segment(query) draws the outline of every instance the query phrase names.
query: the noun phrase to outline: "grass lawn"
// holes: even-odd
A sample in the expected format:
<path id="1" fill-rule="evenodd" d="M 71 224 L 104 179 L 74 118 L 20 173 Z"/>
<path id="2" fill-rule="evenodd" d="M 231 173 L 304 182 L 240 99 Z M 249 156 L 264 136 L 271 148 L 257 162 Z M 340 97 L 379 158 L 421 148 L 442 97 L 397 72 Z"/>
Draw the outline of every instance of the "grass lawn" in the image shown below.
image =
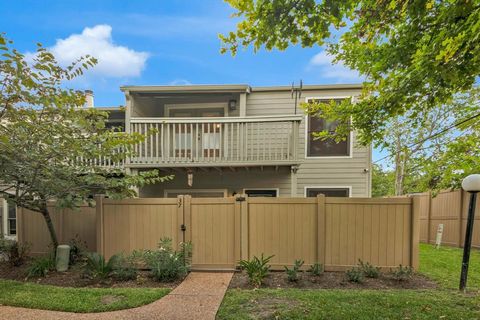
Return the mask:
<path id="1" fill-rule="evenodd" d="M 164 296 L 170 292 L 170 289 L 162 288 L 116 288 L 112 289 L 98 288 L 66 288 L 7 280 L 0 280 L 0 305 L 5 305 L 52 310 L 76 312 L 97 312 L 117 310 L 135 307 L 150 303 Z"/>
<path id="2" fill-rule="evenodd" d="M 422 244 L 420 250 L 420 272 L 435 280 L 440 284 L 441 288 L 437 290 L 313 290 L 291 289 L 229 290 L 222 304 L 218 314 L 218 319 L 480 319 L 480 314 L 480 251 L 472 251 L 470 265 L 468 287 L 471 293 L 467 295 L 461 294 L 456 290 L 459 280 L 462 250 L 457 248 L 444 248 L 437 250 L 431 246 Z"/>

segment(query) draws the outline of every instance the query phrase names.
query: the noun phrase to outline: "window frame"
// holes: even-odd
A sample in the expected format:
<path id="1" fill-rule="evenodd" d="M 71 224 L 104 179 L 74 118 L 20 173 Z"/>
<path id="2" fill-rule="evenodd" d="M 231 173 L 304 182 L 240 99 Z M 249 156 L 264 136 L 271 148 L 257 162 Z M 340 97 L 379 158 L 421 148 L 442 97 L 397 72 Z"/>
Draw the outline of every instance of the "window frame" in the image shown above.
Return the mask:
<path id="1" fill-rule="evenodd" d="M 244 188 L 243 190 L 243 194 L 246 195 L 247 195 L 246 192 L 248 190 L 261 190 L 259 191 L 264 190 L 274 190 L 276 192 L 276 196 L 273 198 L 277 198 L 281 196 L 280 195 L 279 188 Z"/>
<path id="2" fill-rule="evenodd" d="M 309 186 L 304 186 L 304 197 L 308 199 L 307 194 L 308 189 L 347 189 L 348 191 L 348 197 L 345 198 L 351 198 L 352 196 L 352 186 L 341 186 L 333 185 L 335 186 L 323 185 L 319 185 L 321 186 L 315 185 L 307 185 Z"/>
<path id="3" fill-rule="evenodd" d="M 305 142 L 304 146 L 305 152 L 305 159 L 346 159 L 353 158 L 353 130 L 350 130 L 349 139 L 349 154 L 345 156 L 330 156 L 326 155 L 322 156 L 308 156 L 308 146 L 310 139 L 308 130 L 309 124 L 309 119 L 310 115 L 306 114 L 305 117 L 305 124 L 304 122 L 305 130 Z M 347 95 L 343 96 L 310 96 L 305 98 L 305 102 L 307 103 L 311 100 L 337 100 L 346 99 L 350 98 L 353 104 L 355 101 L 355 97 L 351 95 Z"/>
<path id="4" fill-rule="evenodd" d="M 9 211 L 11 206 L 8 203 L 6 199 L 1 199 L 0 197 L 0 201 L 3 201 L 3 204 L 1 208 L 2 212 L 2 217 L 3 221 L 2 225 L 3 229 L 2 232 L 5 238 L 7 239 L 11 239 L 15 240 L 17 238 L 18 230 L 18 217 L 16 207 L 15 208 L 15 217 L 14 219 L 9 217 Z M 10 221 L 11 221 L 14 220 L 15 222 L 15 234 L 10 233 Z"/>

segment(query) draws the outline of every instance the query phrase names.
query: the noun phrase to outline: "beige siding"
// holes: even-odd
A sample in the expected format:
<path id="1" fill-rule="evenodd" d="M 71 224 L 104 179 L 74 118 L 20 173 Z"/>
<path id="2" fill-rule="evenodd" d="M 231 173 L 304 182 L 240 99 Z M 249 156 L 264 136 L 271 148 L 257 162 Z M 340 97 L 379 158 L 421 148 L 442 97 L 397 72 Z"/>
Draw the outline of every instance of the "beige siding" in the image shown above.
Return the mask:
<path id="1" fill-rule="evenodd" d="M 298 139 L 298 157 L 301 161 L 297 175 L 297 196 L 303 196 L 305 187 L 310 186 L 320 186 L 325 187 L 332 186 L 347 186 L 352 188 L 352 197 L 366 197 L 370 196 L 370 184 L 371 148 L 359 146 L 356 142 L 356 138 L 353 134 L 353 148 L 351 157 L 347 158 L 330 157 L 320 158 L 305 158 L 305 151 L 306 136 L 305 125 L 305 118 L 300 125 Z M 289 91 L 263 92 L 254 92 L 247 96 L 247 116 L 255 116 L 281 114 L 295 114 L 295 106 L 294 99 Z M 326 98 L 355 96 L 359 94 L 359 90 L 304 90 L 300 99 L 299 104 L 309 97 Z M 298 106 L 296 114 L 302 114 L 303 111 Z M 369 172 L 364 172 L 366 168 Z"/>
<path id="2" fill-rule="evenodd" d="M 290 188 L 290 169 L 281 167 L 277 170 L 272 167 L 266 167 L 262 170 L 259 168 L 252 168 L 248 170 L 245 168 L 236 168 L 234 172 L 227 169 L 222 172 L 212 169 L 210 169 L 206 172 L 199 170 L 194 171 L 193 176 L 193 187 L 187 186 L 187 176 L 185 172 L 166 172 L 163 174 L 174 174 L 175 178 L 171 181 L 143 187 L 140 191 L 140 197 L 164 197 L 165 190 L 191 189 L 191 190 L 200 189 L 227 189 L 228 197 L 234 193 L 241 194 L 244 188 L 278 188 L 281 197 L 288 197 L 291 195 Z"/>

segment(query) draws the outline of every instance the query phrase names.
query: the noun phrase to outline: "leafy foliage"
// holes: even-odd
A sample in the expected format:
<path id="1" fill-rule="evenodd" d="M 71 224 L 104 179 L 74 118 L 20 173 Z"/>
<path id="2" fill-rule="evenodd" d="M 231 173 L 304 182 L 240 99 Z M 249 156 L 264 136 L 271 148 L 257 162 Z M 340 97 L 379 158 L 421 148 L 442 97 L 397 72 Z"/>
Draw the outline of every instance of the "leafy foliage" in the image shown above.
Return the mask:
<path id="1" fill-rule="evenodd" d="M 175 251 L 172 246 L 172 240 L 168 238 L 162 238 L 159 243 L 158 250 L 151 251 L 151 250 L 144 251 L 142 254 L 144 260 L 146 264 L 151 270 L 153 278 L 158 281 L 173 281 L 185 277 L 189 272 L 191 263 L 192 247 L 191 243 L 180 243 L 180 251 Z"/>
<path id="2" fill-rule="evenodd" d="M 359 259 L 359 267 L 363 273 L 367 278 L 378 278 L 380 275 L 380 268 L 373 265 L 368 262 L 363 262 L 363 261 Z"/>
<path id="3" fill-rule="evenodd" d="M 0 238 L 0 255 L 4 256 L 9 262 L 13 266 L 19 266 L 23 264 L 28 254 L 30 247 L 28 244 L 21 244 L 14 240 L 5 239 L 2 235 Z"/>
<path id="4" fill-rule="evenodd" d="M 300 268 L 303 266 L 304 262 L 303 260 L 295 260 L 293 267 L 291 269 L 286 266 L 284 266 L 288 281 L 292 282 L 296 282 L 299 280 L 299 276 Z"/>
<path id="5" fill-rule="evenodd" d="M 135 256 L 126 256 L 122 254 L 118 254 L 116 259 L 111 276 L 116 279 L 122 281 L 134 280 L 137 278 L 138 272 L 137 268 L 135 264 Z"/>
<path id="6" fill-rule="evenodd" d="M 51 220 L 47 202 L 54 199 L 58 207 L 75 208 L 82 203 L 92 203 L 92 195 L 103 194 L 113 198 L 131 197 L 135 195 L 134 187 L 164 181 L 171 177 L 161 177 L 156 170 L 142 172 L 138 175 L 128 175 L 120 166 L 106 166 L 94 163 L 94 159 L 104 159 L 104 164 L 117 164 L 133 154 L 135 145 L 145 139 L 145 135 L 124 133 L 115 128 L 109 129 L 104 125 L 108 114 L 93 108 L 84 108 L 85 96 L 83 92 L 65 89 L 64 82 L 81 75 L 83 71 L 94 66 L 97 60 L 88 56 L 81 58 L 66 68 L 60 66 L 51 52 L 39 45 L 32 62 L 28 62 L 24 55 L 12 48 L 12 42 L 7 40 L 4 35 L 0 33 L 0 79 L 2 89 L 0 93 L 0 180 L 2 184 L 0 194 L 16 205 L 41 213 L 47 225 L 54 248 L 58 245 L 56 234 Z"/>
<path id="7" fill-rule="evenodd" d="M 305 47 L 326 45 L 326 51 L 349 68 L 357 70 L 365 79 L 363 92 L 356 104 L 345 99 L 340 105 L 320 103 L 309 110 L 313 112 L 321 111 L 323 116 L 340 120 L 341 125 L 337 129 L 336 135 L 341 140 L 352 127 L 359 129 L 360 139 L 363 143 L 383 140 L 388 120 L 410 111 L 409 117 L 420 118 L 419 114 L 450 102 L 454 95 L 471 89 L 480 73 L 480 32 L 480 6 L 477 1 L 376 1 L 372 0 L 350 1 L 281 0 L 277 1 L 261 0 L 226 0 L 236 10 L 234 17 L 241 17 L 235 31 L 220 37 L 223 43 L 222 52 L 229 51 L 236 55 L 239 47 L 253 46 L 255 52 L 263 47 L 269 50 L 275 48 L 283 50 L 290 46 L 299 44 Z"/>
<path id="8" fill-rule="evenodd" d="M 38 258 L 32 261 L 27 269 L 27 276 L 28 278 L 35 277 L 45 277 L 48 273 L 49 272 L 55 269 L 55 261 L 53 255 L 48 255 L 50 256 L 46 256 Z"/>
<path id="9" fill-rule="evenodd" d="M 396 268 L 391 270 L 392 275 L 393 279 L 394 279 L 398 281 L 405 281 L 409 280 L 412 276 L 414 272 L 413 268 L 409 266 L 404 266 L 400 265 Z"/>
<path id="10" fill-rule="evenodd" d="M 95 252 L 91 252 L 86 255 L 87 259 L 86 268 L 86 273 L 90 276 L 94 278 L 98 278 L 103 279 L 109 277 L 114 270 L 119 257 L 118 255 L 113 255 L 107 262 L 104 257 L 104 256 Z"/>
<path id="11" fill-rule="evenodd" d="M 68 244 L 70 247 L 69 264 L 72 265 L 76 264 L 79 261 L 83 258 L 84 258 L 87 251 L 87 246 L 86 242 L 80 239 L 78 235 L 75 236 L 75 237 L 70 240 Z"/>
<path id="12" fill-rule="evenodd" d="M 348 281 L 358 283 L 362 283 L 364 280 L 364 274 L 362 270 L 358 267 L 354 267 L 346 271 L 346 274 Z"/>
<path id="13" fill-rule="evenodd" d="M 270 267 L 269 262 L 274 256 L 272 255 L 265 258 L 263 252 L 260 258 L 255 256 L 250 260 L 242 260 L 238 263 L 242 269 L 246 271 L 250 281 L 255 287 L 260 287 L 262 284 L 264 279 L 268 274 Z"/>
<path id="14" fill-rule="evenodd" d="M 308 271 L 312 273 L 312 275 L 319 276 L 324 272 L 324 268 L 322 264 L 317 263 L 313 263 L 315 264 L 312 264 Z"/>

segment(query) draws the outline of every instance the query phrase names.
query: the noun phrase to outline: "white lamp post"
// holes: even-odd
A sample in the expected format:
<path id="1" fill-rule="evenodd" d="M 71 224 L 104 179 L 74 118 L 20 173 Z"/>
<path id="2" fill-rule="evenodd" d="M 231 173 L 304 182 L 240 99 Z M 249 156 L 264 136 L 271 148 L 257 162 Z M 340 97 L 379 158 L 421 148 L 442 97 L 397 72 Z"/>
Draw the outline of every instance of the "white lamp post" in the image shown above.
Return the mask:
<path id="1" fill-rule="evenodd" d="M 471 194 L 470 203 L 469 201 L 468 217 L 465 236 L 464 248 L 462 264 L 460 283 L 459 289 L 465 292 L 466 286 L 470 254 L 474 220 L 477 194 L 480 190 L 480 174 L 473 174 L 468 176 L 463 180 L 462 185 L 463 189 Z"/>

